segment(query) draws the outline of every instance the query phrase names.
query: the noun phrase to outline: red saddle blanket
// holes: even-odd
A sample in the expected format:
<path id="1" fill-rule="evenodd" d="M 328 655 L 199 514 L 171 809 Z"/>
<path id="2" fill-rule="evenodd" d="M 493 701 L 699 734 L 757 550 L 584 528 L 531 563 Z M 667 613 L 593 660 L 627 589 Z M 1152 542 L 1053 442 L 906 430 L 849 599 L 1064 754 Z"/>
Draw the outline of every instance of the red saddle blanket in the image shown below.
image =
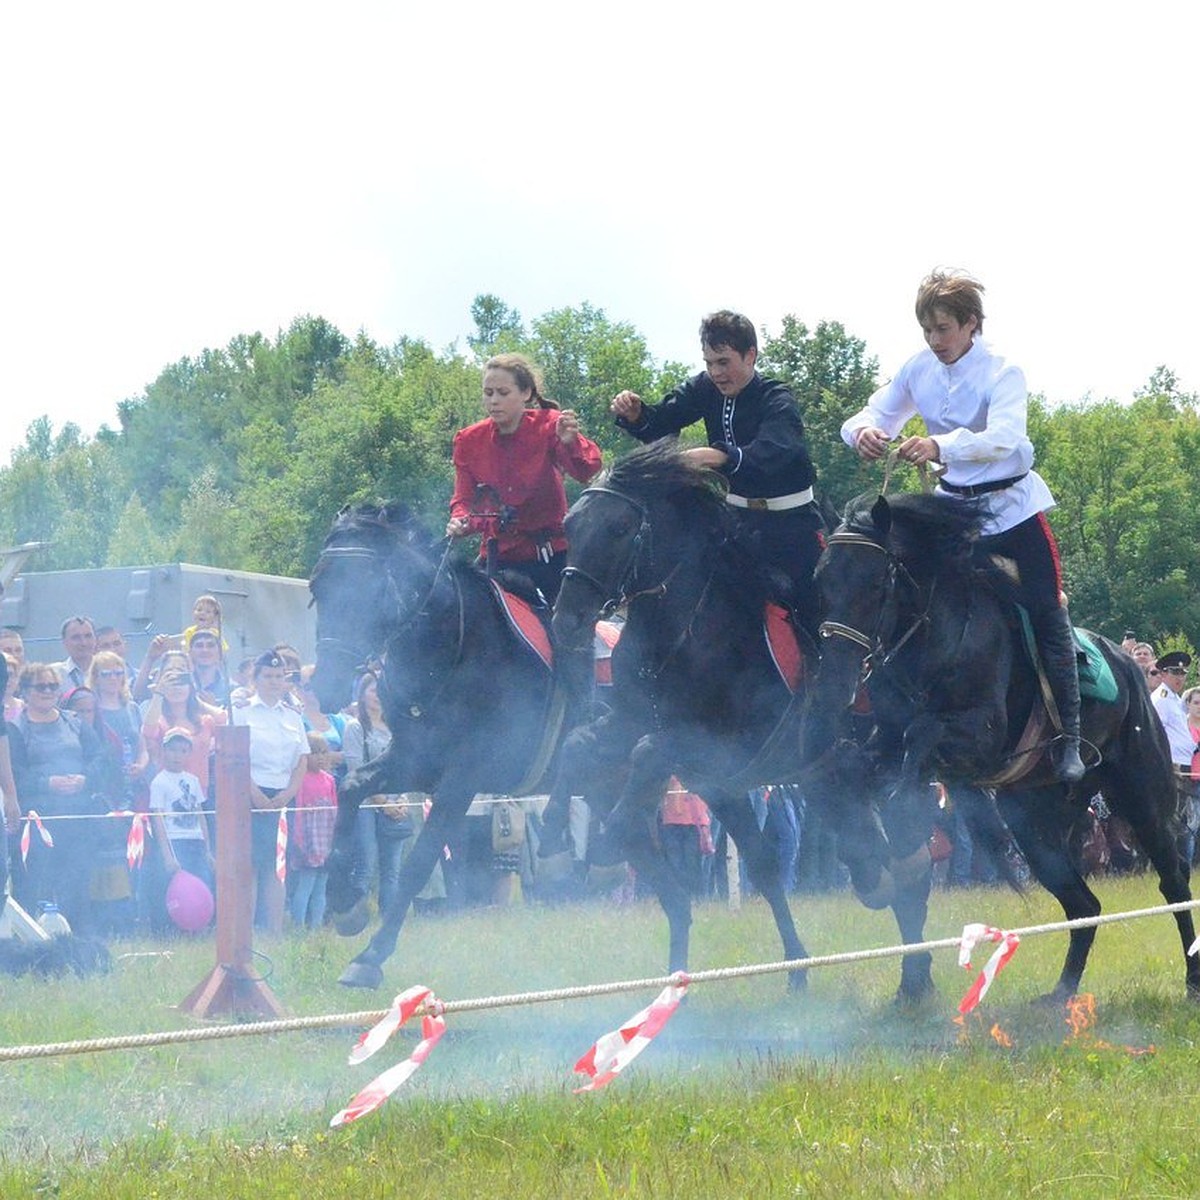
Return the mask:
<path id="1" fill-rule="evenodd" d="M 553 669 L 553 650 L 547 625 L 529 602 L 503 588 L 493 579 L 491 583 L 504 614 L 514 632 L 539 656 L 548 669 Z"/>
<path id="2" fill-rule="evenodd" d="M 791 619 L 785 608 L 769 602 L 764 611 L 764 634 L 771 657 L 783 681 L 794 693 L 804 677 L 804 661 Z M 553 669 L 553 649 L 546 624 L 530 603 L 492 582 L 494 591 L 511 628 L 541 659 L 548 669 Z M 597 621 L 595 633 L 596 683 L 601 686 L 610 686 L 612 682 L 611 656 L 621 633 L 621 627 L 612 621 Z"/>
<path id="3" fill-rule="evenodd" d="M 794 694 L 804 679 L 805 667 L 804 659 L 791 617 L 785 608 L 769 601 L 764 608 L 764 633 L 770 655 L 781 678 Z"/>

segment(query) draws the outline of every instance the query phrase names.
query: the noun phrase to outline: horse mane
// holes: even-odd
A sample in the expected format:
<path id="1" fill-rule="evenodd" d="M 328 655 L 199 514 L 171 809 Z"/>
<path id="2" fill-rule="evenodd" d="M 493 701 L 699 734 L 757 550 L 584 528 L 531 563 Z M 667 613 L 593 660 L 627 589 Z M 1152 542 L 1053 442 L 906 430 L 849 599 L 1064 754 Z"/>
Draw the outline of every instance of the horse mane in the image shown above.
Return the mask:
<path id="1" fill-rule="evenodd" d="M 687 454 L 687 448 L 671 438 L 664 438 L 632 451 L 618 460 L 598 482 L 646 504 L 663 502 L 682 513 L 688 527 L 711 539 L 722 551 L 713 560 L 719 574 L 736 580 L 732 593 L 740 607 L 743 602 L 748 610 L 761 615 L 762 605 L 770 590 L 767 571 L 760 559 L 745 542 L 731 509 L 725 500 L 729 484 L 718 471 L 696 464 Z"/>
<path id="2" fill-rule="evenodd" d="M 715 511 L 725 510 L 724 497 L 728 489 L 725 479 L 710 468 L 699 466 L 687 456 L 686 449 L 673 439 L 664 438 L 634 450 L 616 461 L 603 478 L 602 483 L 626 494 L 645 501 L 676 498 L 680 493 L 694 495 L 697 501 Z"/>
<path id="3" fill-rule="evenodd" d="M 843 515 L 843 528 L 879 539 L 917 576 L 928 577 L 944 573 L 965 574 L 974 568 L 974 551 L 985 514 L 979 504 L 968 501 L 949 501 L 927 493 L 906 493 L 885 499 L 877 493 L 865 493 L 848 502 Z M 884 507 L 882 511 L 877 507 L 881 501 Z"/>
<path id="4" fill-rule="evenodd" d="M 399 540 L 409 545 L 430 547 L 434 540 L 411 508 L 405 502 L 394 500 L 345 505 L 334 519 L 330 534 L 359 529 L 376 530 L 394 537 L 399 535 Z"/>

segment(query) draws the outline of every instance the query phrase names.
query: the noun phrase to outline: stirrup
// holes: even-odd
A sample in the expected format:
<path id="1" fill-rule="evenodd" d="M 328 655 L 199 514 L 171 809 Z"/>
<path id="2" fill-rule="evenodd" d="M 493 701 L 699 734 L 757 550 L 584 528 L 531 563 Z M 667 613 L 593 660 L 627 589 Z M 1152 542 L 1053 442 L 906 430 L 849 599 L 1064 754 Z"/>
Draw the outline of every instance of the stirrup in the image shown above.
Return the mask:
<path id="1" fill-rule="evenodd" d="M 1056 777 L 1063 783 L 1077 783 L 1086 775 L 1086 767 L 1080 755 L 1080 738 L 1076 735 L 1060 734 L 1051 747 L 1051 759 Z"/>

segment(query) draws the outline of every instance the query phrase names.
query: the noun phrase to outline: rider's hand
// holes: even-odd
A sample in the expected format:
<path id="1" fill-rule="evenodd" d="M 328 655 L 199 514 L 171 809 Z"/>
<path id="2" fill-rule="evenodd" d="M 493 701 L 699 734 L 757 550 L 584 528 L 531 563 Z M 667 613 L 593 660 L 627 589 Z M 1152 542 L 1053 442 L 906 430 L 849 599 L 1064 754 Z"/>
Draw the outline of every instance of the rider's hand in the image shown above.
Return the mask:
<path id="1" fill-rule="evenodd" d="M 460 538 L 468 535 L 470 531 L 469 526 L 469 519 L 461 517 L 458 517 L 450 519 L 446 527 L 445 535 L 449 538 Z"/>
<path id="2" fill-rule="evenodd" d="M 561 410 L 556 428 L 557 438 L 566 445 L 573 444 L 579 436 L 580 428 L 577 414 L 572 410 Z"/>
<path id="3" fill-rule="evenodd" d="M 899 458 L 914 465 L 919 465 L 940 461 L 940 449 L 936 441 L 930 437 L 913 436 L 906 439 L 902 442 L 898 449 Z"/>
<path id="4" fill-rule="evenodd" d="M 718 469 L 724 466 L 729 460 L 729 455 L 714 447 L 691 447 L 683 452 L 683 456 L 697 465 Z"/>
<path id="5" fill-rule="evenodd" d="M 889 440 L 886 434 L 877 427 L 866 427 L 859 432 L 854 443 L 854 448 L 859 455 L 866 460 L 871 461 L 879 459 L 886 453 Z"/>
<path id="6" fill-rule="evenodd" d="M 624 390 L 614 397 L 610 404 L 610 411 L 615 415 L 624 419 L 632 424 L 637 424 L 642 418 L 642 402 L 640 397 L 632 391 Z"/>

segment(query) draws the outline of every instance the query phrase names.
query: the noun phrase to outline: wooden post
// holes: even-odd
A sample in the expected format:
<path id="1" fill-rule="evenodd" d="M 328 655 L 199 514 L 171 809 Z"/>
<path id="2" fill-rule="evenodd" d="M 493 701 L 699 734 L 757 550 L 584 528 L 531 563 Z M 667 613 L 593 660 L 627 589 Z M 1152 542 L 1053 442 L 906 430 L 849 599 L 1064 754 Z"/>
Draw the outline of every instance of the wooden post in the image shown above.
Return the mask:
<path id="1" fill-rule="evenodd" d="M 252 885 L 249 750 L 249 729 L 244 726 L 217 727 L 215 731 L 217 852 L 216 859 L 216 964 L 211 972 L 180 1004 L 178 1008 L 200 1018 L 229 1015 L 250 1015 L 277 1018 L 287 1014 L 253 963 L 253 922 L 254 890 Z"/>
<path id="2" fill-rule="evenodd" d="M 740 875 L 740 865 L 738 849 L 732 837 L 726 835 L 726 865 L 728 896 L 728 911 L 739 911 L 741 906 Z"/>

